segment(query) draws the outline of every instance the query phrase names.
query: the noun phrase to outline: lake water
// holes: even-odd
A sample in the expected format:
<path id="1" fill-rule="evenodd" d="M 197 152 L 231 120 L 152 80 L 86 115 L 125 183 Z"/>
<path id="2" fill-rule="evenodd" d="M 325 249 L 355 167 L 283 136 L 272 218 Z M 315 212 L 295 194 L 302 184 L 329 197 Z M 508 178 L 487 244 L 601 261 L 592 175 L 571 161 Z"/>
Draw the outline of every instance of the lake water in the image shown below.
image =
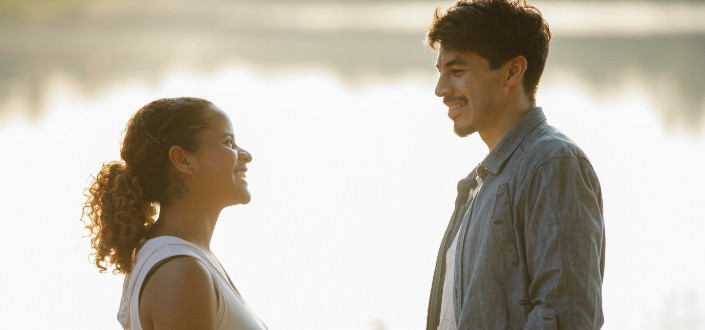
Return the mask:
<path id="1" fill-rule="evenodd" d="M 6 3 L 0 9 L 0 149 L 3 155 L 0 195 L 5 240 L 0 240 L 0 319 L 12 329 L 120 329 L 115 319 L 123 277 L 98 273 L 88 260 L 89 246 L 80 218 L 84 189 L 103 161 L 118 160 L 121 131 L 130 115 L 145 103 L 160 97 L 189 95 L 209 98 L 231 115 L 239 143 L 254 155 L 247 177 L 254 200 L 249 205 L 229 208 L 222 213 L 212 247 L 250 304 L 273 329 L 424 329 L 427 301 L 436 253 L 455 200 L 455 184 L 488 153 L 479 137 L 460 139 L 453 135 L 444 105 L 435 96 L 435 54 L 422 46 L 423 34 L 435 6 L 449 3 L 419 2 L 227 1 L 155 1 L 150 3 L 72 0 L 48 5 Z M 603 186 L 608 246 L 604 289 L 605 329 L 705 329 L 705 219 L 704 215 L 705 121 L 705 26 L 700 22 L 705 6 L 697 2 L 545 2 L 536 3 L 544 12 L 555 36 L 537 99 L 551 122 L 576 141 L 590 156 Z"/>

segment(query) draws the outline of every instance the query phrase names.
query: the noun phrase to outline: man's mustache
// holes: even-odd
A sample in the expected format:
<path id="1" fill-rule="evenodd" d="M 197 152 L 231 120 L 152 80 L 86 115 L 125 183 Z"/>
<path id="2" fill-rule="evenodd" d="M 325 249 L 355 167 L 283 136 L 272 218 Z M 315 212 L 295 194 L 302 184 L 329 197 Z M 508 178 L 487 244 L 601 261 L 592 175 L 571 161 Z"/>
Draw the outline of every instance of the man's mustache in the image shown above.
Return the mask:
<path id="1" fill-rule="evenodd" d="M 443 103 L 445 104 L 459 102 L 467 102 L 467 98 L 466 97 L 458 96 L 453 97 L 449 96 L 447 96 L 443 98 Z"/>

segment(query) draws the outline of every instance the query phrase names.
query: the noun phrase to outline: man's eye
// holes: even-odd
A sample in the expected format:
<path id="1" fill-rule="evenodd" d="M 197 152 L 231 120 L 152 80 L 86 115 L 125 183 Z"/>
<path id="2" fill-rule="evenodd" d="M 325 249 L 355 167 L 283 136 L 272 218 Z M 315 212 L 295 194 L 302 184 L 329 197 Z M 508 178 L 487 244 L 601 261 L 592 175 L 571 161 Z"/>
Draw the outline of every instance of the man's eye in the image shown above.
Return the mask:
<path id="1" fill-rule="evenodd" d="M 236 148 L 235 147 L 235 145 L 234 141 L 230 140 L 228 140 L 227 142 L 226 140 L 226 145 L 232 149 Z"/>
<path id="2" fill-rule="evenodd" d="M 451 74 L 455 76 L 459 76 L 463 74 L 464 72 L 464 70 L 454 69 L 456 70 L 451 70 Z"/>

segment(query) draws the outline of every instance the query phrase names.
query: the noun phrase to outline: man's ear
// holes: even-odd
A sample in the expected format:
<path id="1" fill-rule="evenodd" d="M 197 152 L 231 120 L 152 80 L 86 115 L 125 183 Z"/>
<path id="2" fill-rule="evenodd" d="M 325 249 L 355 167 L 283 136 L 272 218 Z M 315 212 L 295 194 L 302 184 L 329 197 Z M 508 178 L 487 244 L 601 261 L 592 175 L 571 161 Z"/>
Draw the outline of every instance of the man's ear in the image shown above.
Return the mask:
<path id="1" fill-rule="evenodd" d="M 193 174 L 192 163 L 190 159 L 190 154 L 180 146 L 174 145 L 170 147 L 168 153 L 169 159 L 172 165 L 178 173 L 185 174 Z"/>
<path id="2" fill-rule="evenodd" d="M 523 77 L 528 65 L 525 57 L 520 55 L 509 60 L 505 65 L 507 66 L 506 85 L 509 87 L 514 87 L 521 83 Z"/>

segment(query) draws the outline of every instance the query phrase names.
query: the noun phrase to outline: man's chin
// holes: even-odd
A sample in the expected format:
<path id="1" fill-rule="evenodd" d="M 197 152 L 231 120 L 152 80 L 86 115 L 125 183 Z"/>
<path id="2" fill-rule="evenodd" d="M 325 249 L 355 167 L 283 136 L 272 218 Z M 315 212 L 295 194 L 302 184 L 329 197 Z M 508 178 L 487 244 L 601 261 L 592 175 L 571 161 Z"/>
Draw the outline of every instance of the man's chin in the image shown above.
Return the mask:
<path id="1" fill-rule="evenodd" d="M 461 126 L 457 124 L 455 124 L 453 128 L 454 131 L 457 136 L 462 137 L 466 137 L 476 132 L 477 130 L 472 126 Z"/>

